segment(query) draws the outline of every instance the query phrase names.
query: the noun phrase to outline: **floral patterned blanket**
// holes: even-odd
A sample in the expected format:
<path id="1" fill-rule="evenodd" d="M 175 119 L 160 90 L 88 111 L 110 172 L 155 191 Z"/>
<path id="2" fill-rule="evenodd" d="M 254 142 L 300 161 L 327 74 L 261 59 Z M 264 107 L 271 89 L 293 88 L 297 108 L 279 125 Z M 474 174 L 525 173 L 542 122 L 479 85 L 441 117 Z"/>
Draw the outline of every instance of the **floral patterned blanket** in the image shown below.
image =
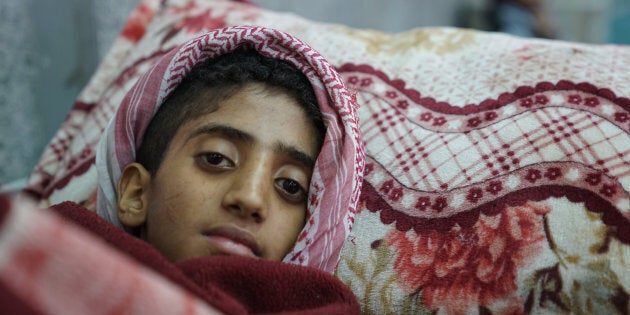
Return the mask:
<path id="1" fill-rule="evenodd" d="M 169 48 L 206 30 L 229 25 L 254 24 L 280 29 L 306 41 L 335 65 L 357 96 L 367 158 L 361 204 L 352 233 L 345 245 L 335 274 L 357 295 L 364 313 L 432 314 L 579 313 L 609 314 L 630 312 L 630 74 L 630 47 L 518 38 L 500 34 L 453 28 L 424 28 L 393 34 L 314 22 L 291 14 L 268 11 L 250 3 L 216 0 L 142 1 L 132 14 L 116 42 L 76 102 L 67 119 L 48 147 L 30 178 L 28 191 L 46 206 L 70 199 L 93 209 L 95 194 L 94 150 L 101 133 L 126 91 L 146 68 Z"/>

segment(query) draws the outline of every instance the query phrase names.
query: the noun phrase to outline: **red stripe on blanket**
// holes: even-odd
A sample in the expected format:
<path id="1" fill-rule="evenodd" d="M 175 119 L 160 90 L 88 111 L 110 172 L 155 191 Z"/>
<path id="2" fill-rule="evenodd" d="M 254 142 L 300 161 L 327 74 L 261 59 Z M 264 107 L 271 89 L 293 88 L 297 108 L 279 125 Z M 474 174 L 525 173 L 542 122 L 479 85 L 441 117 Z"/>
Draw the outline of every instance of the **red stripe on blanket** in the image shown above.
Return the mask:
<path id="1" fill-rule="evenodd" d="M 444 218 L 423 218 L 411 216 L 392 207 L 369 182 L 364 182 L 361 197 L 361 201 L 370 212 L 380 212 L 380 220 L 385 224 L 394 224 L 397 230 L 404 232 L 413 229 L 417 234 L 427 233 L 433 230 L 445 233 L 456 225 L 463 227 L 469 227 L 475 224 L 481 214 L 491 216 L 499 214 L 507 207 L 521 206 L 530 201 L 542 201 L 552 197 L 566 197 L 573 202 L 584 202 L 588 210 L 602 214 L 602 222 L 608 226 L 613 227 L 611 230 L 612 236 L 616 236 L 623 243 L 630 244 L 630 222 L 610 203 L 593 192 L 583 189 L 562 185 L 547 185 L 516 190 L 509 193 L 503 197 L 481 205 L 468 211 Z"/>
<path id="2" fill-rule="evenodd" d="M 617 97 L 615 93 L 611 90 L 606 88 L 599 88 L 587 82 L 577 83 L 566 80 L 561 80 L 556 83 L 548 82 L 540 82 L 534 86 L 521 86 L 517 88 L 512 92 L 507 92 L 503 93 L 496 99 L 489 98 L 477 104 L 468 104 L 462 107 L 452 105 L 445 102 L 437 101 L 434 97 L 422 96 L 420 92 L 412 88 L 405 88 L 405 81 L 397 79 L 390 79 L 385 73 L 365 64 L 358 65 L 347 63 L 337 68 L 339 73 L 344 73 L 357 72 L 374 75 L 396 89 L 415 102 L 431 110 L 447 114 L 458 115 L 465 115 L 490 110 L 494 110 L 502 107 L 516 100 L 534 95 L 538 93 L 549 91 L 579 91 L 591 94 L 607 99 L 623 108 L 626 111 L 630 112 L 630 98 L 624 97 Z"/>

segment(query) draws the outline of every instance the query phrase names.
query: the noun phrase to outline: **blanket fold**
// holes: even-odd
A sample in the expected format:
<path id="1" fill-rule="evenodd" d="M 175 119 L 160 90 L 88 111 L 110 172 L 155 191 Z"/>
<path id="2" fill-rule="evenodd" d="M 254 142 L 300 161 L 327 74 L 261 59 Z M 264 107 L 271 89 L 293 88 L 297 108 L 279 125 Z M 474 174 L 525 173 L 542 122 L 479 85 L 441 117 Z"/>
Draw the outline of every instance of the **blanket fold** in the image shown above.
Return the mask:
<path id="1" fill-rule="evenodd" d="M 307 311 L 311 314 L 350 314 L 359 312 L 359 307 L 353 294 L 337 279 L 333 276 L 311 267 L 302 267 L 286 264 L 280 264 L 276 262 L 231 256 L 213 256 L 186 260 L 176 264 L 180 269 L 201 287 L 211 289 L 219 288 L 239 300 L 252 313 L 264 313 L 303 314 Z"/>

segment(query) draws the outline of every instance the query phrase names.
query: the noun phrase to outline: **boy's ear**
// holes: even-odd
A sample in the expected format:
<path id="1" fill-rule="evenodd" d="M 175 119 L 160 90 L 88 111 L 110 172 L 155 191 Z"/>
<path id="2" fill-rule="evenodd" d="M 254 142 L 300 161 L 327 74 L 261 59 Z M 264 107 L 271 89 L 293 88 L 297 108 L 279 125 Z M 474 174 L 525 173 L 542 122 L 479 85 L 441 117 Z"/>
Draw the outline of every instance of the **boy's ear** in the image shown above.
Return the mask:
<path id="1" fill-rule="evenodd" d="M 126 227 L 137 227 L 143 225 L 147 218 L 149 194 L 149 187 L 151 180 L 151 174 L 141 164 L 133 162 L 127 165 L 123 170 L 119 179 L 117 188 L 118 196 L 118 210 L 117 215 L 120 222 Z"/>

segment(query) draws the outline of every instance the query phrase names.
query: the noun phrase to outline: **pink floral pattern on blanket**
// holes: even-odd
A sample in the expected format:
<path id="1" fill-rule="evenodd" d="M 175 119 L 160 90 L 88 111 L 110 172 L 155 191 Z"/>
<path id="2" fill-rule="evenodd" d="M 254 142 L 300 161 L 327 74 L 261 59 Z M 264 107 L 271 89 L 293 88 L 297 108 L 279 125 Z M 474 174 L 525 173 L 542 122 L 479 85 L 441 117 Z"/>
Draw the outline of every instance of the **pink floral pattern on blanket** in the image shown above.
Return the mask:
<path id="1" fill-rule="evenodd" d="M 465 228 L 457 227 L 445 233 L 441 233 L 434 230 L 411 237 L 405 232 L 392 230 L 388 236 L 389 245 L 396 249 L 399 254 L 394 263 L 394 268 L 399 276 L 401 286 L 405 291 L 414 292 L 419 288 L 423 288 L 419 294 L 427 307 L 432 308 L 444 306 L 448 313 L 465 313 L 469 307 L 477 304 L 488 305 L 504 300 L 510 301 L 511 311 L 523 311 L 514 306 L 524 303 L 517 295 L 517 269 L 532 264 L 534 259 L 540 254 L 545 243 L 544 224 L 543 216 L 551 210 L 536 204 L 528 204 L 524 206 L 507 208 L 504 212 L 495 216 L 481 216 L 474 226 Z"/>
<path id="2" fill-rule="evenodd" d="M 308 42 L 333 63 L 357 95 L 367 158 L 360 210 L 335 274 L 355 292 L 365 313 L 446 314 L 594 313 L 599 314 L 630 314 L 630 130 L 630 47 L 583 44 L 518 38 L 497 34 L 447 28 L 432 28 L 392 34 L 313 22 L 296 16 L 267 11 L 251 4 L 216 0 L 161 1 L 144 0 L 132 15 L 117 42 L 77 101 L 64 125 L 48 146 L 30 180 L 29 190 L 46 205 L 70 199 L 93 207 L 95 182 L 94 148 L 102 130 L 128 88 L 153 61 L 170 48 L 204 30 L 224 25 L 257 24 L 287 31 Z"/>

